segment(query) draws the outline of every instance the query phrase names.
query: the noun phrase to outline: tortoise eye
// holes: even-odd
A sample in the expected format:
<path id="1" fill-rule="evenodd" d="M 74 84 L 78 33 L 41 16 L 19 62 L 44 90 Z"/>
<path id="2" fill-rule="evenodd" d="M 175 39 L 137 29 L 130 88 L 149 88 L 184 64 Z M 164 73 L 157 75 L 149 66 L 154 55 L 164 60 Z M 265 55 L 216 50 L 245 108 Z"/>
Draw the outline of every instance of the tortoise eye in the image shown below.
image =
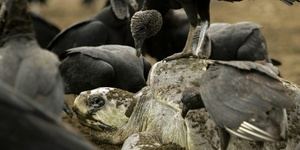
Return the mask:
<path id="1" fill-rule="evenodd" d="M 90 97 L 88 103 L 89 106 L 95 108 L 99 108 L 105 105 L 105 101 L 102 97 L 96 96 L 92 96 L 94 97 Z"/>

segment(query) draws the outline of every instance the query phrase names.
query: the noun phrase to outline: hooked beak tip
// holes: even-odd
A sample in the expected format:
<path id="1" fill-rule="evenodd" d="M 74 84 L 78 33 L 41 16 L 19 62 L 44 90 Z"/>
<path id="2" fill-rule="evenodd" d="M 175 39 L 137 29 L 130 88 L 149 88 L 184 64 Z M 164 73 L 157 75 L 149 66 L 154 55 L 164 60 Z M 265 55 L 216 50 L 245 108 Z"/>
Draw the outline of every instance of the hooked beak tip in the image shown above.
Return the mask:
<path id="1" fill-rule="evenodd" d="M 141 55 L 141 49 L 137 49 L 136 54 L 137 57 L 140 57 Z"/>
<path id="2" fill-rule="evenodd" d="M 184 105 L 182 109 L 182 113 L 181 114 L 183 118 L 185 118 L 189 110 L 188 109 L 185 105 Z"/>
<path id="3" fill-rule="evenodd" d="M 140 57 L 142 54 L 142 48 L 144 41 L 144 39 L 138 38 L 134 38 L 135 44 L 136 53 L 137 57 Z"/>

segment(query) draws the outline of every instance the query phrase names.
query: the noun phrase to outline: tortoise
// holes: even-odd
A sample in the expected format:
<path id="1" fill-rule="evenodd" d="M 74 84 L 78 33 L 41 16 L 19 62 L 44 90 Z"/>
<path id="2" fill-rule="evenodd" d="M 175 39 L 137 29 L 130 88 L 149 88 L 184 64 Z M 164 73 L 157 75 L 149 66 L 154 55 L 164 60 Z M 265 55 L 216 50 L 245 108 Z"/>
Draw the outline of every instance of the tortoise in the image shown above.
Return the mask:
<path id="1" fill-rule="evenodd" d="M 196 109 L 192 111 L 186 111 L 186 109 L 191 109 L 190 105 L 186 105 L 185 97 L 186 93 L 192 95 L 195 90 L 197 95 L 201 89 L 202 79 L 213 66 L 218 66 L 229 70 L 234 69 L 244 73 L 243 77 L 253 73 L 260 76 L 274 79 L 274 82 L 281 84 L 281 88 L 285 89 L 285 94 L 279 93 L 280 96 L 287 98 L 281 102 L 287 105 L 293 105 L 294 101 L 299 93 L 299 89 L 291 84 L 280 79 L 277 75 L 277 70 L 271 66 L 250 62 L 231 61 L 227 62 L 189 58 L 166 62 L 159 62 L 154 65 L 150 73 L 148 80 L 148 86 L 135 94 L 111 88 L 100 88 L 89 91 L 82 92 L 75 100 L 74 105 L 74 109 L 79 119 L 84 124 L 92 128 L 95 133 L 93 136 L 100 141 L 115 144 L 123 144 L 123 149 L 135 149 L 133 148 L 147 149 L 164 148 L 165 144 L 173 146 L 177 148 L 192 149 L 217 149 L 220 147 L 224 148 L 223 142 L 226 137 L 220 136 L 220 140 L 216 129 L 224 127 L 213 115 L 212 117 L 203 109 Z M 237 138 L 237 137 L 244 138 L 238 135 L 230 139 L 228 138 L 230 149 L 239 149 L 241 145 L 248 149 L 261 147 L 261 145 L 250 141 Z M 277 142 L 263 145 L 272 149 L 277 148 Z M 198 97 L 197 100 L 198 104 L 194 103 L 195 107 L 202 104 Z M 211 115 L 213 109 L 206 108 Z M 274 125 L 274 128 L 281 131 L 280 127 Z M 245 116 L 241 116 L 240 120 L 246 120 Z M 263 95 L 270 98 L 270 94 L 266 93 Z M 243 93 L 250 96 L 254 93 Z M 191 102 L 191 96 L 186 101 Z M 235 105 L 240 110 L 240 104 Z M 270 93 L 276 91 L 271 88 Z M 279 117 L 280 122 L 285 120 Z M 260 92 L 253 90 L 255 94 Z M 232 90 L 227 90 L 233 94 Z M 233 120 L 229 116 L 228 120 Z"/>

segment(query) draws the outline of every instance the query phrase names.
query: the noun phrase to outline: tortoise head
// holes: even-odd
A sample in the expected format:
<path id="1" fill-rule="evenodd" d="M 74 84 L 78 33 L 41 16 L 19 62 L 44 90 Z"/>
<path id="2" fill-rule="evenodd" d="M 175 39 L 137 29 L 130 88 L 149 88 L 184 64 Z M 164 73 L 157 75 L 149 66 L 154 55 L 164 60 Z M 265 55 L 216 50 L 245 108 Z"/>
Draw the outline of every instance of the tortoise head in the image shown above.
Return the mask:
<path id="1" fill-rule="evenodd" d="M 100 131 L 114 130 L 118 128 L 127 123 L 128 119 L 132 112 L 136 102 L 134 98 L 132 93 L 118 89 L 114 88 L 109 88 L 103 87 L 105 88 L 98 88 L 93 90 L 81 92 L 79 96 L 75 98 L 73 109 L 77 116 L 80 122 L 84 125 Z"/>

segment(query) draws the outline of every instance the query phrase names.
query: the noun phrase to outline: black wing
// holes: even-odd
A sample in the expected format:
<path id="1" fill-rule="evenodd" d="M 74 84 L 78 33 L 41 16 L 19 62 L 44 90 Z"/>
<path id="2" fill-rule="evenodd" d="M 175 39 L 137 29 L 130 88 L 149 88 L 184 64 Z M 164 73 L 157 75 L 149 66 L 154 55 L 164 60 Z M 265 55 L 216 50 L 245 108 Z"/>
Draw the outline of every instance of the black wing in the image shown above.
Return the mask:
<path id="1" fill-rule="evenodd" d="M 48 45 L 48 49 L 58 55 L 61 60 L 65 58 L 67 53 L 66 50 L 71 48 L 83 46 L 98 46 L 106 43 L 108 38 L 108 30 L 104 24 L 101 21 L 89 20 L 74 25 L 58 34 Z"/>
<path id="2" fill-rule="evenodd" d="M 115 76 L 115 71 L 113 66 L 105 61 L 104 61 L 100 59 L 96 59 L 87 55 L 77 52 L 79 53 L 73 53 L 73 55 L 68 56 L 62 63 L 59 68 L 65 84 L 65 93 L 69 94 L 70 93 L 74 94 L 78 94 L 83 91 L 94 89 L 100 87 L 112 87 L 115 81 L 114 81 L 116 74 Z"/>
<path id="3" fill-rule="evenodd" d="M 212 41 L 213 51 L 212 49 L 211 59 L 222 60 L 249 60 L 247 61 L 264 60 L 269 61 L 267 51 L 267 47 L 265 39 L 260 30 L 260 25 L 250 22 L 242 22 L 235 24 L 229 24 L 223 23 L 211 24 L 211 25 L 208 31 L 209 36 Z"/>
<path id="4" fill-rule="evenodd" d="M 68 50 L 68 56 L 62 63 L 60 67 L 61 72 L 67 86 L 74 87 L 70 85 L 78 84 L 77 85 L 76 89 L 70 91 L 74 91 L 81 92 L 84 88 L 84 90 L 88 90 L 99 87 L 103 87 L 107 86 L 121 88 L 132 92 L 136 92 L 141 89 L 141 87 L 145 86 L 144 69 L 143 59 L 136 57 L 136 52 L 134 48 L 128 46 L 118 45 L 103 45 L 98 47 L 80 47 Z M 71 83 L 69 86 L 67 82 Z M 68 89 L 65 90 L 68 92 Z"/>
<path id="5" fill-rule="evenodd" d="M 51 40 L 60 32 L 60 29 L 52 23 L 51 23 L 40 16 L 36 14 L 29 12 L 29 13 L 31 16 L 35 33 L 36 37 L 37 40 L 39 44 L 42 48 L 46 48 Z"/>
<path id="6" fill-rule="evenodd" d="M 233 66 L 218 64 L 212 64 L 203 75 L 201 79 L 201 96 L 207 109 L 218 125 L 232 128 L 236 128 L 244 121 L 248 121 L 253 116 L 268 112 L 273 108 L 285 108 L 290 107 L 293 103 L 292 98 L 288 94 L 290 91 L 278 80 L 270 76 L 269 75 L 254 68 L 250 70 L 241 69 Z"/>

